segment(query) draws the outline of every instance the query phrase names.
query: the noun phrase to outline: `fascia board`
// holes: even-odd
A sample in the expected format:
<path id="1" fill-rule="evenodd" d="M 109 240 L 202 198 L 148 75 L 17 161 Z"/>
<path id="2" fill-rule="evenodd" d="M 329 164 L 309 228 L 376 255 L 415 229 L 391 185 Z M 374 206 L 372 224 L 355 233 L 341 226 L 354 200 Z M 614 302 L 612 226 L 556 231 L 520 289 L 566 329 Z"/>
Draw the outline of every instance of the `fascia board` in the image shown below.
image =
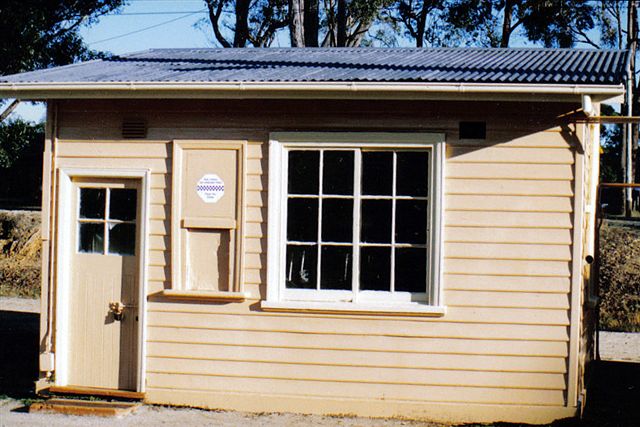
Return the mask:
<path id="1" fill-rule="evenodd" d="M 327 99 L 427 99 L 554 101 L 563 102 L 581 100 L 582 95 L 589 95 L 597 102 L 616 100 L 624 94 L 624 85 L 586 85 L 530 84 L 422 83 L 322 82 L 307 83 L 293 82 L 136 82 L 107 82 L 101 83 L 79 82 L 51 83 L 22 82 L 18 83 L 0 83 L 0 98 L 35 99 L 124 98 L 223 98 L 306 99 L 310 98 Z"/>

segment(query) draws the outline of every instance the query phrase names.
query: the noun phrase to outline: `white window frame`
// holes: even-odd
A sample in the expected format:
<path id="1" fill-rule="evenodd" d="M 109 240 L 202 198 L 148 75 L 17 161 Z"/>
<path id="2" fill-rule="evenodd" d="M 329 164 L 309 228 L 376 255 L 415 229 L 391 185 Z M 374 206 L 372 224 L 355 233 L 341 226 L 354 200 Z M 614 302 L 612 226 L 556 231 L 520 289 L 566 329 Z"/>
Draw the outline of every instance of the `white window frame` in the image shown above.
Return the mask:
<path id="1" fill-rule="evenodd" d="M 357 132 L 351 133 L 329 132 L 281 132 L 270 134 L 269 161 L 268 235 L 267 300 L 262 302 L 262 308 L 269 310 L 346 311 L 377 313 L 412 313 L 430 315 L 442 315 L 445 311 L 442 299 L 442 256 L 443 214 L 445 135 L 437 133 L 373 133 Z M 286 237 L 287 222 L 286 211 L 288 192 L 288 151 L 295 149 L 360 149 L 358 148 L 400 150 L 430 150 L 429 216 L 428 267 L 427 287 L 424 294 L 396 293 L 380 291 L 352 291 L 301 289 L 287 289 L 285 285 Z"/>

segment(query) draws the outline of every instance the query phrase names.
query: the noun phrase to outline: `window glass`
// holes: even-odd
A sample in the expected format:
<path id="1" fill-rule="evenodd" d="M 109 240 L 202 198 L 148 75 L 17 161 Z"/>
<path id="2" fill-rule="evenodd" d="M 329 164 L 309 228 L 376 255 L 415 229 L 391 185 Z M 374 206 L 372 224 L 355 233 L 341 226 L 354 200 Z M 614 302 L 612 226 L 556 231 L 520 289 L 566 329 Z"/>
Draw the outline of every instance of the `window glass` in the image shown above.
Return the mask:
<path id="1" fill-rule="evenodd" d="M 425 200 L 396 200 L 396 222 L 395 239 L 397 243 L 405 243 L 426 244 L 427 230 L 427 214 L 428 202 Z"/>
<path id="2" fill-rule="evenodd" d="M 357 291 L 369 291 L 364 298 L 385 299 L 385 293 L 394 292 L 430 294 L 428 281 L 429 267 L 428 246 L 430 239 L 430 164 L 432 152 L 428 149 L 371 149 L 364 145 L 347 149 L 317 147 L 313 150 L 293 150 L 288 152 L 288 170 L 287 195 L 285 288 L 290 289 Z M 325 300 L 339 294 L 326 293 L 321 296 L 309 293 L 311 299 Z M 300 293 L 290 293 L 292 298 L 300 298 Z M 397 301 L 409 301 L 403 295 Z"/>
<path id="3" fill-rule="evenodd" d="M 112 223 L 108 223 L 109 233 L 109 238 L 108 253 L 118 255 L 135 255 L 136 231 L 135 224 L 123 223 L 116 224 Z"/>
<path id="4" fill-rule="evenodd" d="M 426 287 L 427 257 L 427 250 L 422 248 L 396 248 L 395 253 L 395 291 L 418 292 L 425 292 Z"/>
<path id="5" fill-rule="evenodd" d="M 320 289 L 350 290 L 352 287 L 352 253 L 353 251 L 351 246 L 337 246 L 323 245 L 321 251 L 321 264 Z"/>
<path id="6" fill-rule="evenodd" d="M 133 221 L 136 219 L 137 203 L 137 191 L 134 189 L 110 189 L 109 215 L 109 219 L 128 221 Z"/>
<path id="7" fill-rule="evenodd" d="M 317 246 L 305 245 L 287 245 L 286 258 L 286 269 L 285 273 L 286 279 L 286 288 L 309 289 L 315 289 L 317 281 L 316 277 L 317 265 Z"/>
<path id="8" fill-rule="evenodd" d="M 289 151 L 288 176 L 288 190 L 289 194 L 310 194 L 315 195 L 319 194 L 319 151 L 298 151 Z"/>
<path id="9" fill-rule="evenodd" d="M 392 201 L 393 200 L 375 200 L 362 200 L 361 221 L 361 241 L 369 243 L 391 243 Z"/>
<path id="10" fill-rule="evenodd" d="M 361 247 L 360 262 L 360 289 L 365 290 L 390 291 L 391 263 L 391 247 Z"/>
<path id="11" fill-rule="evenodd" d="M 80 188 L 80 207 L 79 212 L 80 218 L 87 219 L 103 219 L 105 215 L 105 205 L 106 191 L 105 189 L 85 188 Z"/>
<path id="12" fill-rule="evenodd" d="M 393 152 L 389 151 L 374 151 L 372 152 L 366 151 L 362 153 L 362 195 L 392 195 L 393 173 Z"/>
<path id="13" fill-rule="evenodd" d="M 79 226 L 78 251 L 84 253 L 104 253 L 104 223 L 80 223 Z"/>
<path id="14" fill-rule="evenodd" d="M 308 242 L 317 242 L 318 224 L 318 199 L 304 198 L 290 198 L 288 201 L 288 211 L 287 240 L 291 241 Z"/>
<path id="15" fill-rule="evenodd" d="M 353 199 L 324 199 L 322 203 L 322 242 L 353 242 Z"/>
<path id="16" fill-rule="evenodd" d="M 354 173 L 354 151 L 324 151 L 323 156 L 323 194 L 332 195 L 353 195 L 354 185 L 353 175 Z"/>
<path id="17" fill-rule="evenodd" d="M 397 154 L 397 173 L 396 194 L 399 196 L 415 196 L 424 197 L 428 196 L 428 176 L 429 156 L 429 152 L 407 152 L 399 151 Z"/>

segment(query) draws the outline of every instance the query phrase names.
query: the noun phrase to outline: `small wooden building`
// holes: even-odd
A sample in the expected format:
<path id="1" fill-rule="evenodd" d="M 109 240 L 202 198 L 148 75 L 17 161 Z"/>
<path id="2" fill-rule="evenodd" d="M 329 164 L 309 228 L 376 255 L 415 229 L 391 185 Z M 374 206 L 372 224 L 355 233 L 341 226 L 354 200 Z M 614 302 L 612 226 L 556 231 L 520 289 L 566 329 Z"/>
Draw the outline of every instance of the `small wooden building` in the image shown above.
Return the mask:
<path id="1" fill-rule="evenodd" d="M 598 173 L 599 125 L 587 118 L 598 114 L 600 102 L 620 99 L 627 55 L 620 51 L 541 49 L 175 49 L 150 51 L 0 78 L 1 97 L 48 101 L 42 212 L 42 297 L 40 377 L 37 389 L 139 397 L 151 403 L 241 410 L 420 418 L 458 422 L 481 421 L 544 422 L 577 414 L 585 398 L 585 366 L 591 355 L 590 267 L 584 258 L 593 253 L 595 198 Z"/>

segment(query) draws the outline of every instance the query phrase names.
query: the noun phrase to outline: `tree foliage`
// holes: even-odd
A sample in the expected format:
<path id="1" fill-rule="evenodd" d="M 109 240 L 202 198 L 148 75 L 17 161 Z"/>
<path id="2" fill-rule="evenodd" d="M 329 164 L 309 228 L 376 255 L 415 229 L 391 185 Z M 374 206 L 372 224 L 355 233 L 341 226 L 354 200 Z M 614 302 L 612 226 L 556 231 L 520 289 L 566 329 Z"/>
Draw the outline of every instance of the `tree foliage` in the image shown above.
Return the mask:
<path id="1" fill-rule="evenodd" d="M 393 0 L 307 0 L 232 0 L 204 0 L 209 13 L 209 20 L 216 42 L 223 47 L 268 47 L 273 43 L 279 30 L 288 28 L 291 47 L 297 47 L 349 47 L 360 46 L 372 25 L 378 20 L 383 7 L 390 4 Z"/>
<path id="2" fill-rule="evenodd" d="M 388 21 L 397 28 L 396 32 L 402 37 L 406 38 L 415 42 L 416 47 L 431 46 L 438 46 L 447 44 L 447 40 L 451 38 L 452 34 L 446 31 L 444 19 L 444 15 L 446 3 L 438 0 L 398 0 L 392 4 L 392 6 L 386 10 L 386 16 Z"/>
<path id="3" fill-rule="evenodd" d="M 278 30 L 287 26 L 289 18 L 286 0 L 257 0 L 253 2 L 249 0 L 205 0 L 209 15 L 209 20 L 217 42 L 224 47 L 245 47 L 250 44 L 255 47 L 267 47 L 271 45 Z M 230 38 L 224 32 L 233 34 Z"/>
<path id="4" fill-rule="evenodd" d="M 94 23 L 100 15 L 117 10 L 126 0 L 2 0 L 0 6 L 0 74 L 4 75 L 71 63 L 80 60 L 89 58 L 98 54 L 89 49 L 82 41 L 79 31 L 82 25 Z"/>
<path id="5" fill-rule="evenodd" d="M 101 55 L 89 49 L 83 42 L 79 32 L 81 26 L 94 23 L 100 15 L 118 10 L 126 0 L 2 0 L 0 6 L 0 76 L 71 63 Z M 43 125 L 36 125 L 20 120 L 0 123 L 0 168 L 10 167 L 29 144 L 42 136 Z M 0 108 L 4 102 L 0 99 Z"/>
<path id="6" fill-rule="evenodd" d="M 30 145 L 42 140 L 44 137 L 44 124 L 35 124 L 20 119 L 15 119 L 0 124 L 0 168 L 10 168 L 20 156 L 23 151 L 27 149 Z"/>
<path id="7" fill-rule="evenodd" d="M 596 27 L 596 7 L 591 0 L 503 0 L 489 1 L 467 0 L 451 0 L 447 7 L 446 20 L 453 29 L 464 32 L 465 44 L 489 47 L 509 47 L 513 35 L 518 31 L 530 42 L 539 43 L 546 47 L 572 47 L 579 42 L 596 46 L 589 36 L 589 31 Z"/>
<path id="8" fill-rule="evenodd" d="M 607 29 L 612 26 L 603 23 L 605 9 L 615 9 L 617 2 L 581 0 L 329 0 L 204 0 L 209 12 L 209 22 L 217 43 L 224 47 L 268 47 L 273 43 L 281 30 L 289 32 L 289 42 L 292 47 L 350 47 L 368 45 L 377 40 L 384 44 L 391 45 L 412 41 L 415 46 L 458 46 L 509 47 L 516 34 L 522 40 L 549 47 L 571 47 L 578 43 L 598 47 L 591 31 L 595 28 Z"/>

